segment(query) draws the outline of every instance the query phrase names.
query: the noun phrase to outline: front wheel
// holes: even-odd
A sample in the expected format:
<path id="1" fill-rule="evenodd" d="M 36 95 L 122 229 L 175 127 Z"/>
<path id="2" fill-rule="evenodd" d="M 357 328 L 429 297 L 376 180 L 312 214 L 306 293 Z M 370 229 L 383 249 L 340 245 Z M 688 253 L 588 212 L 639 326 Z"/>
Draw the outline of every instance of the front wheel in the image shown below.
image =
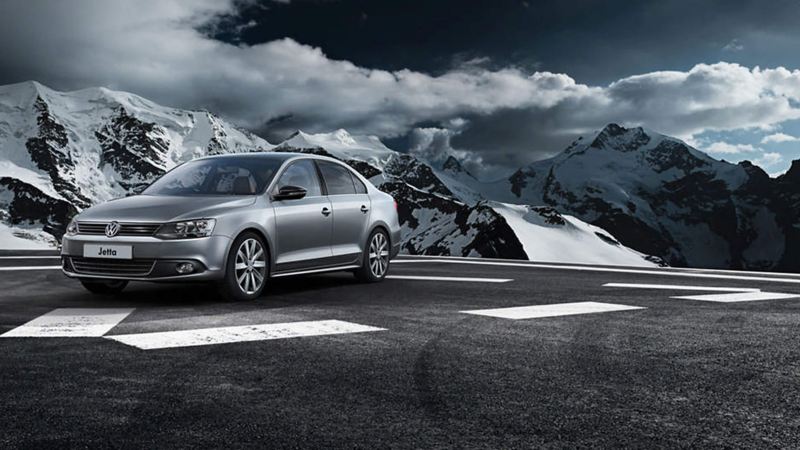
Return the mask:
<path id="1" fill-rule="evenodd" d="M 94 294 L 107 295 L 115 294 L 120 292 L 128 285 L 128 281 L 124 280 L 108 280 L 110 281 L 97 280 L 79 279 L 85 289 Z"/>
<path id="2" fill-rule="evenodd" d="M 366 246 L 362 260 L 362 266 L 353 273 L 360 282 L 373 283 L 382 281 L 385 277 L 388 271 L 390 250 L 388 236 L 385 231 L 378 229 L 371 233 Z"/>
<path id="3" fill-rule="evenodd" d="M 268 254 L 265 244 L 260 236 L 251 232 L 246 232 L 237 237 L 232 246 L 226 264 L 226 272 L 225 279 L 219 284 L 219 291 L 223 298 L 229 301 L 247 301 L 257 299 L 261 294 L 266 284 L 268 276 Z"/>

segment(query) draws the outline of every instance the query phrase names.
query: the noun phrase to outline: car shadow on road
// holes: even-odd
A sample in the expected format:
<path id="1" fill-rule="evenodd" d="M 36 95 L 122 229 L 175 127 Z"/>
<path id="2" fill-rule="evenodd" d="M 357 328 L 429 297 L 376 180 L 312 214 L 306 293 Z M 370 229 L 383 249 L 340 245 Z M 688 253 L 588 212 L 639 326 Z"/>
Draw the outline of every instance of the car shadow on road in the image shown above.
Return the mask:
<path id="1" fill-rule="evenodd" d="M 123 292 L 111 295 L 94 295 L 87 292 L 73 291 L 61 298 L 62 302 L 80 305 L 75 307 L 192 307 L 230 305 L 255 305 L 260 308 L 279 307 L 290 305 L 304 305 L 348 299 L 342 293 L 341 288 L 357 287 L 362 286 L 349 274 L 321 274 L 293 277 L 271 279 L 261 296 L 253 302 L 229 303 L 217 293 L 216 286 L 209 283 L 131 283 Z"/>

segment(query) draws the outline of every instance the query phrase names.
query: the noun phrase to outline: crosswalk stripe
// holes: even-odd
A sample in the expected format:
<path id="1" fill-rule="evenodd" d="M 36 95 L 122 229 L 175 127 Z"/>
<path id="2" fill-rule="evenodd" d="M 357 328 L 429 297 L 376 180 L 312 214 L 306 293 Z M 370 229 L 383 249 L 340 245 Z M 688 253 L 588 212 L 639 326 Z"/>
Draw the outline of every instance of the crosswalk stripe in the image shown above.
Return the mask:
<path id="1" fill-rule="evenodd" d="M 701 294 L 695 295 L 673 296 L 670 298 L 679 299 L 726 303 L 787 299 L 800 297 L 800 295 L 794 294 L 767 292 L 762 292 L 760 289 L 752 288 L 715 287 L 697 286 L 673 285 L 647 284 L 611 283 L 605 283 L 603 287 L 614 287 L 644 289 L 679 290 L 686 290 L 704 292 L 725 292 L 721 294 Z"/>
<path id="2" fill-rule="evenodd" d="M 0 267 L 0 271 L 20 271 L 41 270 L 57 270 L 63 268 L 60 266 L 15 266 L 11 267 Z"/>
<path id="3" fill-rule="evenodd" d="M 760 289 L 756 288 L 715 287 L 701 286 L 672 285 L 652 284 L 613 283 L 607 283 L 602 286 L 605 287 L 618 287 L 623 288 L 646 289 L 673 290 L 705 291 L 710 292 L 732 292 L 736 293 L 745 292 L 760 292 Z"/>
<path id="4" fill-rule="evenodd" d="M 672 297 L 670 298 L 726 303 L 773 300 L 796 298 L 800 297 L 800 295 L 782 293 L 760 292 L 740 292 L 738 293 L 714 294 L 701 295 L 679 296 Z"/>
<path id="5" fill-rule="evenodd" d="M 123 320 L 134 311 L 134 308 L 59 308 L 32 320 L 23 325 L 11 330 L 0 336 L 4 338 L 29 337 L 98 337 L 102 336 Z"/>
<path id="6" fill-rule="evenodd" d="M 410 280 L 431 281 L 441 281 L 464 282 L 473 282 L 496 283 L 505 283 L 513 281 L 513 279 L 487 278 L 461 277 L 451 277 L 429 276 L 419 276 L 397 275 L 386 275 L 386 279 Z"/>
<path id="7" fill-rule="evenodd" d="M 587 314 L 630 310 L 647 309 L 642 307 L 614 304 L 594 302 L 578 302 L 571 303 L 540 305 L 465 311 L 461 311 L 462 313 L 495 317 L 515 320 L 552 317 L 561 316 Z"/>
<path id="8" fill-rule="evenodd" d="M 42 255 L 38 256 L 0 256 L 0 260 L 9 259 L 59 259 L 62 257 L 60 256 L 45 255 Z"/>
<path id="9" fill-rule="evenodd" d="M 145 350 L 211 345 L 230 343 L 329 335 L 378 331 L 384 331 L 386 329 L 335 320 L 325 320 L 321 321 L 312 321 L 227 327 L 174 331 L 105 336 L 105 338 Z"/>

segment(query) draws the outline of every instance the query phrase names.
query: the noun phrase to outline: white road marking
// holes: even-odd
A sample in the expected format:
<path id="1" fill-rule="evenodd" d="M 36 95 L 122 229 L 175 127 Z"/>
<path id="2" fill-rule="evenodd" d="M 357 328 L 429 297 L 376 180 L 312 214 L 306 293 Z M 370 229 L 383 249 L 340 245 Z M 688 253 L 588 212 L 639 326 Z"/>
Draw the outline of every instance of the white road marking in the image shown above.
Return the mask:
<path id="1" fill-rule="evenodd" d="M 697 278 L 738 280 L 787 283 L 800 284 L 800 278 L 791 279 L 789 278 L 780 278 L 715 274 L 688 272 L 679 272 L 664 270 L 614 268 L 608 267 L 579 266 L 571 265 L 559 265 L 535 263 L 523 263 L 491 261 L 445 259 L 403 259 L 390 261 L 394 264 L 431 263 L 463 264 L 472 265 L 480 265 L 510 267 L 520 267 L 550 269 L 564 270 L 635 274 Z"/>
<path id="2" fill-rule="evenodd" d="M 64 308 L 54 310 L 0 336 L 9 338 L 16 337 L 98 337 L 102 336 L 123 320 L 134 311 L 134 308 L 107 308 L 99 309 L 77 308 Z"/>
<path id="3" fill-rule="evenodd" d="M 448 277 L 430 276 L 417 276 L 395 275 L 388 275 L 384 278 L 388 279 L 411 280 L 434 281 L 472 282 L 499 283 L 504 283 L 513 281 L 513 279 L 485 278 Z"/>
<path id="4" fill-rule="evenodd" d="M 0 267 L 0 271 L 19 271 L 40 270 L 52 270 L 61 269 L 61 266 L 18 266 L 14 267 Z"/>
<path id="5" fill-rule="evenodd" d="M 760 292 L 760 289 L 754 288 L 743 288 L 721 287 L 694 286 L 674 285 L 646 284 L 614 283 L 608 283 L 603 285 L 605 287 L 616 287 L 627 288 L 648 289 L 673 290 L 707 291 L 710 292 Z"/>
<path id="6" fill-rule="evenodd" d="M 335 320 L 325 320 L 323 321 L 314 321 L 227 327 L 163 332 L 108 336 L 104 338 L 113 340 L 145 350 L 209 345 L 302 337 L 343 334 L 376 331 L 384 331 L 386 329 Z"/>
<path id="7" fill-rule="evenodd" d="M 60 256 L 0 256 L 0 260 L 5 259 L 52 259 L 56 258 L 60 259 L 62 257 Z"/>
<path id="8" fill-rule="evenodd" d="M 796 277 L 800 277 L 800 273 L 772 272 L 765 272 L 753 271 L 737 270 L 715 269 L 689 268 L 664 268 L 662 269 L 667 270 L 707 273 L 716 273 L 740 275 L 752 275 L 773 276 Z"/>
<path id="9" fill-rule="evenodd" d="M 800 278 L 800 273 L 772 272 L 747 271 L 741 270 L 719 269 L 696 268 L 662 267 L 657 270 L 670 271 L 697 272 L 706 273 L 714 273 L 740 275 L 746 275 L 748 274 L 766 276 L 779 276 L 796 277 Z M 405 258 L 426 259 L 433 259 L 480 260 L 485 260 L 481 258 L 427 255 L 401 255 Z M 592 267 L 592 264 L 586 264 L 574 263 L 573 265 Z M 484 259 L 490 262 L 494 261 L 501 262 L 505 261 L 489 258 Z M 529 261 L 528 264 L 544 264 L 534 261 Z M 570 263 L 561 263 L 565 265 Z M 643 271 L 648 269 L 639 269 Z M 624 268 L 625 266 L 618 266 Z"/>
<path id="10" fill-rule="evenodd" d="M 614 304 L 594 302 L 579 302 L 572 303 L 541 305 L 478 310 L 468 311 L 461 311 L 462 313 L 480 315 L 517 320 L 522 319 L 542 318 L 560 316 L 599 313 L 630 310 L 647 309 L 642 307 Z"/>
<path id="11" fill-rule="evenodd" d="M 717 294 L 680 296 L 671 297 L 671 298 L 682 299 L 728 303 L 753 301 L 776 300 L 781 299 L 798 298 L 800 295 L 780 293 L 762 292 L 740 292 L 738 293 Z"/>
<path id="12" fill-rule="evenodd" d="M 673 285 L 646 284 L 608 283 L 603 287 L 617 287 L 643 289 L 684 290 L 715 292 L 727 292 L 723 294 L 711 294 L 680 296 L 673 296 L 672 298 L 726 303 L 771 300 L 795 298 L 800 297 L 800 295 L 793 294 L 764 292 L 759 289 L 749 288 L 711 287 L 695 286 Z"/>

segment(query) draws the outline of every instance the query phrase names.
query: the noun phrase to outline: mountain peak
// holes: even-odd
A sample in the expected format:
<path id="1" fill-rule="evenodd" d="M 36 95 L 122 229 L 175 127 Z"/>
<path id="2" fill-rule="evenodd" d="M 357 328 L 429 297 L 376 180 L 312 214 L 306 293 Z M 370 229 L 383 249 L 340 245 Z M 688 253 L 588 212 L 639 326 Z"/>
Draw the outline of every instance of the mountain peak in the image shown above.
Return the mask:
<path id="1" fill-rule="evenodd" d="M 615 123 L 610 123 L 604 127 L 599 133 L 612 137 L 623 135 L 623 134 L 629 130 Z"/>
<path id="2" fill-rule="evenodd" d="M 794 184 L 800 184 L 800 159 L 796 160 L 793 160 L 790 169 L 783 175 L 778 178 L 781 181 Z"/>
<path id="3" fill-rule="evenodd" d="M 441 169 L 445 172 L 448 172 L 454 175 L 464 173 L 470 177 L 475 178 L 463 165 L 458 159 L 449 154 L 443 165 Z"/>
<path id="4" fill-rule="evenodd" d="M 38 82 L 31 80 L 4 86 L 0 86 L 0 102 L 10 104 L 17 106 L 32 105 L 38 97 L 43 97 L 52 92 L 52 90 Z"/>
<path id="5" fill-rule="evenodd" d="M 30 80 L 23 82 L 16 85 L 24 89 L 29 89 L 39 93 L 51 91 L 51 89 L 44 85 L 34 80 Z"/>
<path id="6" fill-rule="evenodd" d="M 460 162 L 456 158 L 451 155 L 449 155 L 445 161 L 443 165 L 443 170 L 450 171 L 455 173 L 459 173 L 464 171 L 464 169 Z"/>
<path id="7" fill-rule="evenodd" d="M 356 141 L 350 133 L 344 129 L 339 129 L 331 133 L 331 137 L 340 143 L 348 145 L 352 145 L 356 144 Z"/>
<path id="8" fill-rule="evenodd" d="M 634 151 L 650 143 L 652 137 L 641 127 L 629 128 L 625 128 L 613 123 L 611 123 L 598 133 L 594 140 L 589 145 L 589 147 L 600 149 L 606 149 L 624 152 L 629 152 Z"/>
<path id="9" fill-rule="evenodd" d="M 49 90 L 51 89 L 35 80 L 29 80 L 5 86 L 3 88 L 8 88 L 13 90 L 22 89 L 34 90 L 40 92 L 45 90 Z"/>

